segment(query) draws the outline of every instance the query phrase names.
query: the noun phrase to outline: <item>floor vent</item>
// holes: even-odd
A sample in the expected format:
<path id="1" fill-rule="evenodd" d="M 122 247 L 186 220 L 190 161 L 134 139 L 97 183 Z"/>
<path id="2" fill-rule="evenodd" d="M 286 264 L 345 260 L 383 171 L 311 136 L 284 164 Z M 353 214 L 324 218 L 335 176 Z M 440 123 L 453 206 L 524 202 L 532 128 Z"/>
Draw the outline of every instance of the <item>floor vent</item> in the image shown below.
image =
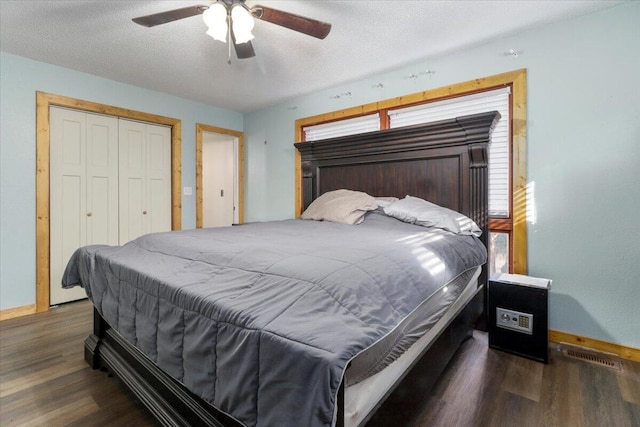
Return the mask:
<path id="1" fill-rule="evenodd" d="M 615 354 L 605 353 L 565 343 L 560 344 L 561 351 L 564 357 L 580 360 L 590 363 L 616 370 L 621 371 L 622 369 L 622 365 L 619 359 Z"/>

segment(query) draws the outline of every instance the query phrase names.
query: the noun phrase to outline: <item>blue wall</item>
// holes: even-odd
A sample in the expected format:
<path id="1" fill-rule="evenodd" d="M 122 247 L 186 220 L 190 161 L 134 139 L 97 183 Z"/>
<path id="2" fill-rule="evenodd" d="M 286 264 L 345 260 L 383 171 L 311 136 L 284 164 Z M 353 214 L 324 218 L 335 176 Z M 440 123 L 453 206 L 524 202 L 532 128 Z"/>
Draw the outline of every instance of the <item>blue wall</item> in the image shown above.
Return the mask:
<path id="1" fill-rule="evenodd" d="M 243 125 L 243 114 L 209 106 L 62 68 L 0 52 L 0 142 L 0 309 L 5 309 L 35 304 L 35 165 L 35 128 L 36 91 L 40 91 L 174 118 L 182 120 L 182 185 L 192 187 L 195 195 L 195 123 L 202 123 L 242 131 Z M 182 196 L 182 228 L 195 228 L 195 196 Z"/>
<path id="2" fill-rule="evenodd" d="M 621 5 L 601 12 L 507 37 L 446 56 L 430 58 L 407 67 L 293 100 L 287 103 L 245 115 L 245 130 L 247 137 L 247 221 L 266 220 L 292 217 L 294 212 L 294 123 L 297 119 L 523 68 L 528 69 L 528 182 L 535 184 L 536 221 L 528 224 L 528 274 L 553 279 L 550 301 L 550 324 L 552 329 L 640 348 L 640 213 L 640 50 L 640 2 Z M 512 48 L 520 52 L 517 59 L 505 54 Z M 436 70 L 431 78 L 419 72 L 427 69 Z M 353 94 L 338 100 L 331 97 L 346 92 Z M 420 75 L 417 79 L 407 78 L 412 73 Z M 374 87 L 378 83 L 385 85 L 382 89 Z"/>
<path id="3" fill-rule="evenodd" d="M 528 181 L 535 184 L 536 221 L 529 223 L 528 256 L 529 274 L 553 279 L 550 319 L 552 328 L 640 349 L 640 318 L 637 307 L 640 296 L 640 176 L 637 170 L 640 163 L 640 25 L 640 2 L 629 2 L 608 10 L 507 37 L 446 56 L 427 58 L 420 63 L 316 93 L 249 114 L 243 115 L 29 60 L 0 52 L 1 181 L 0 186 L 0 310 L 35 303 L 35 94 L 36 90 L 177 118 L 183 120 L 183 186 L 195 187 L 195 122 L 245 131 L 246 155 L 245 220 L 250 221 L 290 218 L 294 212 L 294 123 L 296 119 L 518 69 L 528 69 Z M 183 196 L 183 228 L 195 227 L 195 197 Z M 437 71 L 431 78 L 423 75 L 411 80 L 407 76 L 427 69 Z M 521 52 L 517 59 L 505 54 L 511 47 Z M 330 97 L 347 91 L 353 95 L 337 100 Z"/>

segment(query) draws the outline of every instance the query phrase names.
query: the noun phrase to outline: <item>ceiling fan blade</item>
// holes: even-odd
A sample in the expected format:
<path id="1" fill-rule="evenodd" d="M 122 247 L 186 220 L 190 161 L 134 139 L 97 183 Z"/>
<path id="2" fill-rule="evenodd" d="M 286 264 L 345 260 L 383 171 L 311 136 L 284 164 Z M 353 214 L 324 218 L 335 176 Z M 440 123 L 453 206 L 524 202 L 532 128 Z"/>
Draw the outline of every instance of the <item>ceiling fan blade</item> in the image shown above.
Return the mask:
<path id="1" fill-rule="evenodd" d="M 236 43 L 236 39 L 233 31 L 229 31 L 230 37 L 235 49 L 236 54 L 238 59 L 245 59 L 250 58 L 255 56 L 255 52 L 253 47 L 251 41 L 247 41 L 246 43 L 242 43 L 240 44 Z"/>
<path id="2" fill-rule="evenodd" d="M 249 41 L 245 43 L 239 44 L 235 43 L 235 38 L 232 36 L 236 53 L 238 59 L 245 59 L 250 58 L 255 56 L 255 52 L 251 42 Z"/>
<path id="3" fill-rule="evenodd" d="M 263 6 L 257 5 L 250 9 L 255 18 L 275 24 L 320 39 L 324 39 L 329 33 L 331 29 L 331 24 L 289 13 Z"/>
<path id="4" fill-rule="evenodd" d="M 135 18 L 131 19 L 138 24 L 147 27 L 151 27 L 182 19 L 201 14 L 208 9 L 208 6 L 200 5 L 196 5 L 183 8 L 167 11 L 145 16 Z"/>

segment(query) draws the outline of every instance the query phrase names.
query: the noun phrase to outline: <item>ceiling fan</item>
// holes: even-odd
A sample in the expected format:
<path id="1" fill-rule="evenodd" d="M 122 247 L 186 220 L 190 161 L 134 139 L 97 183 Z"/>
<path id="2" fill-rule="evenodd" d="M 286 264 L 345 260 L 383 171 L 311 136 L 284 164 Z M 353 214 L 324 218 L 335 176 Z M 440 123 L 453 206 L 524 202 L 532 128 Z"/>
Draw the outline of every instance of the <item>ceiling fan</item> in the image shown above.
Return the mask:
<path id="1" fill-rule="evenodd" d="M 245 5 L 245 0 L 218 0 L 210 5 L 196 5 L 134 18 L 133 22 L 146 27 L 151 27 L 202 14 L 205 22 L 209 28 L 207 34 L 217 40 L 224 42 L 233 42 L 237 57 L 243 59 L 254 57 L 255 53 L 251 42 L 254 19 L 265 21 L 323 40 L 329 33 L 331 29 L 331 24 L 290 13 L 259 5 L 250 8 Z"/>

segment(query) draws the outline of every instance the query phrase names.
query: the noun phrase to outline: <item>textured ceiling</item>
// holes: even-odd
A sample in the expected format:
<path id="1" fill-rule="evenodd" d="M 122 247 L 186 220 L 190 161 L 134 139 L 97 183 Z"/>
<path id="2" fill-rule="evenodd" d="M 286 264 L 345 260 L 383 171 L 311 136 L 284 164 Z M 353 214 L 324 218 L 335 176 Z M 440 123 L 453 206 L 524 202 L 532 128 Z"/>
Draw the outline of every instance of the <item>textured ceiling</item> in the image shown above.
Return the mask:
<path id="1" fill-rule="evenodd" d="M 456 50 L 547 23 L 581 15 L 616 5 L 620 1 L 514 1 L 420 1 L 338 0 L 332 1 L 274 0 L 246 1 L 249 6 L 259 4 L 332 23 L 332 31 L 325 40 L 320 40 L 262 21 L 256 22 L 253 43 L 257 57 L 238 61 L 232 51 L 231 64 L 227 64 L 228 46 L 205 35 L 206 27 L 200 15 L 152 28 L 142 27 L 132 22 L 131 18 L 187 6 L 211 3 L 207 1 L 2 1 L 0 5 L 0 47 L 2 51 L 149 89 L 240 112 L 251 112 L 295 97 L 396 68 L 433 56 Z"/>

